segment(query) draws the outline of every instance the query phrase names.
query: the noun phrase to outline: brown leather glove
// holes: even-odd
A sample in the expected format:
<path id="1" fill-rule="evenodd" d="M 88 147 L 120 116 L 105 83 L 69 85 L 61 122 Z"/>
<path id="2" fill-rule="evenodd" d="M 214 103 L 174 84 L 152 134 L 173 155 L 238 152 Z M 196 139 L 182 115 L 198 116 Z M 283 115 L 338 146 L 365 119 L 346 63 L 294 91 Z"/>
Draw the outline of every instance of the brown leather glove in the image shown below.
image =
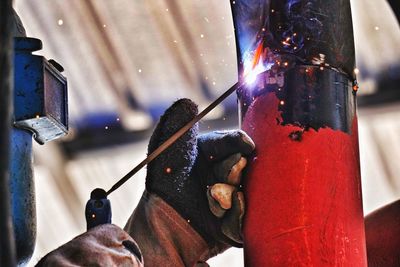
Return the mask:
<path id="1" fill-rule="evenodd" d="M 400 266 L 400 199 L 379 209 L 366 216 L 365 221 L 368 264 L 369 267 L 379 267 L 383 266 L 388 267 L 396 267 Z"/>
<path id="2" fill-rule="evenodd" d="M 43 257 L 36 266 L 39 267 L 52 266 L 50 267 L 59 266 L 118 266 L 143 267 L 143 259 L 140 251 L 138 247 L 131 237 L 127 233 L 117 226 L 110 224 L 98 226 L 79 236 Z"/>

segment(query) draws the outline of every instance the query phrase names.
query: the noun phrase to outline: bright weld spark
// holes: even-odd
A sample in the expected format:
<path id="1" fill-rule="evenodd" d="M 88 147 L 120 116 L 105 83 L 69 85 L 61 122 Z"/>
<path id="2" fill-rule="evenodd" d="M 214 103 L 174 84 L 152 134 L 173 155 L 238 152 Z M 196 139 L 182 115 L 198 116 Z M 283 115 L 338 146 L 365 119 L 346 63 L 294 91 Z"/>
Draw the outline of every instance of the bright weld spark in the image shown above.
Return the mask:
<path id="1" fill-rule="evenodd" d="M 244 76 L 245 82 L 249 85 L 253 84 L 256 80 L 257 79 L 257 75 L 265 71 L 269 70 L 272 66 L 274 64 L 265 64 L 263 59 L 262 54 L 264 50 L 262 43 L 260 43 L 254 53 L 250 53 L 246 54 L 244 62 Z"/>

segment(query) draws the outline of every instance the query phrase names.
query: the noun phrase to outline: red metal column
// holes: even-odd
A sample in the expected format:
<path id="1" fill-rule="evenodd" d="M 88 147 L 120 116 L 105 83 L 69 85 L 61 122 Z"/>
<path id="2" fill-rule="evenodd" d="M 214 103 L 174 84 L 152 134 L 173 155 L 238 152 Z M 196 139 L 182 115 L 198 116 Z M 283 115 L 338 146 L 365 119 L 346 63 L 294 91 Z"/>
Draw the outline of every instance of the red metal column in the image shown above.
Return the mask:
<path id="1" fill-rule="evenodd" d="M 357 123 L 355 100 L 357 88 L 353 75 L 354 61 L 354 49 L 350 7 L 349 0 L 275 0 L 236 0 L 231 2 L 239 57 L 239 78 L 247 82 L 247 87 L 238 91 L 242 127 L 256 142 L 256 153 L 250 164 L 244 187 L 247 209 L 244 225 L 245 266 L 367 266 L 360 180 Z"/>

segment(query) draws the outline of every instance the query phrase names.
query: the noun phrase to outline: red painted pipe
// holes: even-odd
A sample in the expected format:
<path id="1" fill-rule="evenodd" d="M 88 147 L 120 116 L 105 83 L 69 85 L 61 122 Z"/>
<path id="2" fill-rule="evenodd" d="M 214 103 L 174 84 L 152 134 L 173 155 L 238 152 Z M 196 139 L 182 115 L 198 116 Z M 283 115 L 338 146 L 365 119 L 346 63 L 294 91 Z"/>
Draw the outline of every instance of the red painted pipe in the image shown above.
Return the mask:
<path id="1" fill-rule="evenodd" d="M 239 76 L 248 82 L 248 86 L 238 91 L 242 127 L 256 142 L 256 152 L 250 164 L 248 174 L 244 183 L 247 211 L 244 223 L 244 238 L 245 266 L 367 266 L 360 180 L 357 123 L 355 103 L 356 87 L 352 74 L 354 66 L 354 50 L 349 0 L 305 1 L 301 0 L 279 1 L 234 0 L 232 6 L 239 56 Z M 265 71 L 262 75 L 253 75 Z"/>

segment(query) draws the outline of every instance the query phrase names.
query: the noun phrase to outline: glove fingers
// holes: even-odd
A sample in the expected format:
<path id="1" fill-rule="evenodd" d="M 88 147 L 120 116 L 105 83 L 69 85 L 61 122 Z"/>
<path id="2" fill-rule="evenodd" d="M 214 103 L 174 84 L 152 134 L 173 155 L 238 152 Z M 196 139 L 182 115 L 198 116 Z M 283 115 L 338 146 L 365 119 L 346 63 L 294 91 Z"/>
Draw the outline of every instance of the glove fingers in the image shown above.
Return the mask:
<path id="1" fill-rule="evenodd" d="M 240 244 L 244 243 L 243 242 L 241 230 L 242 228 L 242 223 L 243 217 L 245 210 L 244 201 L 244 197 L 242 192 L 234 192 L 232 196 L 232 206 L 230 210 L 228 210 L 223 218 L 221 229 L 224 235 L 225 235 L 230 239 Z"/>
<path id="2" fill-rule="evenodd" d="M 234 130 L 232 131 L 217 131 L 203 135 L 199 137 L 199 147 L 203 155 L 207 160 L 212 161 L 219 161 L 224 159 L 233 154 L 240 153 L 243 155 L 249 155 L 255 149 L 255 145 L 251 138 L 243 131 L 239 130 Z"/>
<path id="3" fill-rule="evenodd" d="M 235 190 L 236 189 L 234 186 L 226 184 L 221 183 L 217 183 L 210 188 L 210 194 L 212 198 L 216 200 L 221 207 L 222 208 L 226 210 L 230 209 L 232 206 L 232 194 Z"/>
<path id="4" fill-rule="evenodd" d="M 226 212 L 227 210 L 221 207 L 221 206 L 217 200 L 211 195 L 211 187 L 209 187 L 207 191 L 207 197 L 210 211 L 211 211 L 213 215 L 219 218 L 222 218 Z"/>
<path id="5" fill-rule="evenodd" d="M 134 255 L 142 264 L 143 260 L 142 254 L 138 246 L 135 242 L 128 240 L 124 240 L 122 243 L 122 245 Z"/>
<path id="6" fill-rule="evenodd" d="M 244 169 L 247 164 L 247 159 L 243 157 L 241 157 L 237 163 L 232 167 L 228 176 L 226 180 L 227 183 L 235 186 L 239 186 L 241 182 L 241 178 L 243 169 Z"/>
<path id="7" fill-rule="evenodd" d="M 147 189 L 151 189 L 157 183 L 153 183 L 153 177 L 163 177 L 167 176 L 176 177 L 184 177 L 190 172 L 190 168 L 194 163 L 197 153 L 197 125 L 195 125 L 166 150 L 155 159 L 148 164 L 148 176 L 146 182 Z M 148 148 L 148 153 L 150 154 L 171 136 L 195 117 L 198 111 L 197 105 L 188 99 L 180 99 L 170 106 L 162 116 L 151 137 Z"/>
<path id="8" fill-rule="evenodd" d="M 210 179 L 213 179 L 213 181 L 208 181 L 211 185 L 215 183 L 227 183 L 228 176 L 230 175 L 231 171 L 235 165 L 239 162 L 241 158 L 241 153 L 237 153 L 230 156 L 226 159 L 221 162 L 215 164 L 213 168 L 214 174 L 214 176 Z"/>

